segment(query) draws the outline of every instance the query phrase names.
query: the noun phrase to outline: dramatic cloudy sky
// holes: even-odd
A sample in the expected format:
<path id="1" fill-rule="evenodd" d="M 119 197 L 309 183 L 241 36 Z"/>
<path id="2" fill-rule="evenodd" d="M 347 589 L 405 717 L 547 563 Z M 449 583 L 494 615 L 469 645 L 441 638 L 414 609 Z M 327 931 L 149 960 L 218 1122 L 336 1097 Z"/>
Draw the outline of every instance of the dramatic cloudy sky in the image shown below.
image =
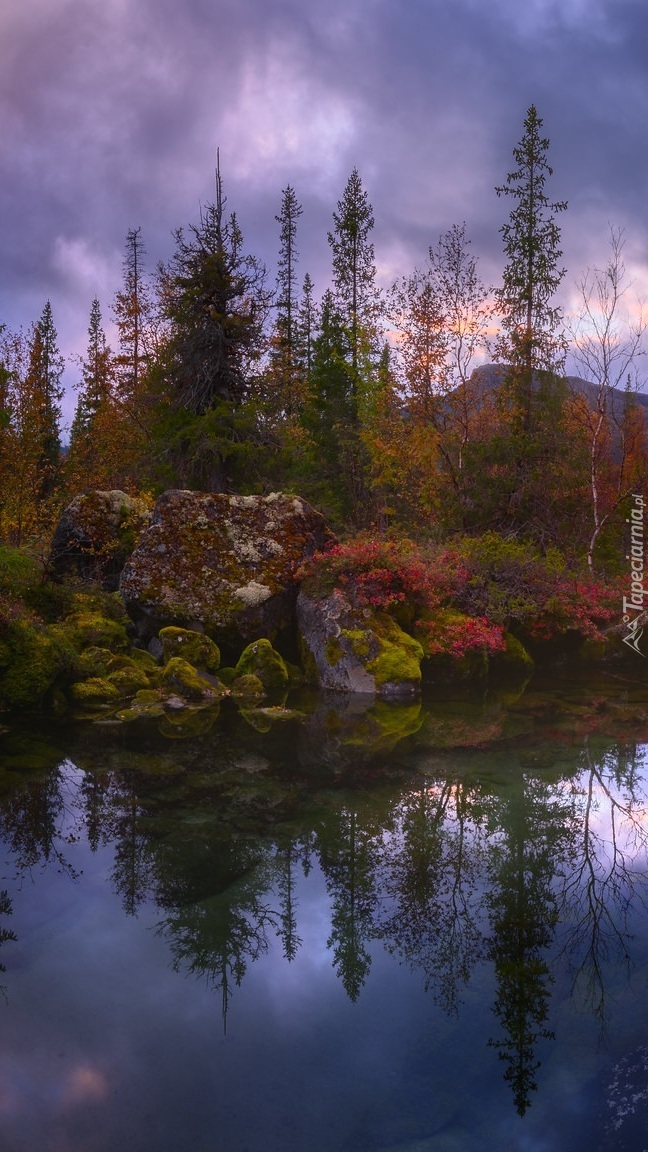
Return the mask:
<path id="1" fill-rule="evenodd" d="M 383 282 L 423 261 L 428 247 L 450 225 L 465 221 L 485 280 L 496 281 L 502 265 L 499 229 L 510 206 L 492 191 L 506 176 L 528 105 L 535 103 L 551 141 L 552 197 L 570 201 L 561 219 L 567 276 L 563 296 L 568 306 L 571 285 L 588 265 L 606 260 L 608 225 L 625 228 L 627 265 L 648 295 L 648 6 L 644 0 L 387 0 L 54 0 L 5 0 L 0 6 L 0 318 L 12 327 L 30 324 L 50 297 L 64 354 L 83 351 L 90 301 L 98 294 L 107 321 L 119 278 L 126 230 L 141 225 L 150 267 L 172 253 L 172 229 L 196 219 L 200 202 L 211 200 L 217 146 L 230 210 L 236 209 L 248 248 L 267 261 L 273 277 L 280 192 L 290 182 L 304 205 L 300 237 L 300 274 L 309 271 L 321 290 L 330 268 L 326 233 L 349 172 L 357 165 L 375 210 L 375 250 Z"/>

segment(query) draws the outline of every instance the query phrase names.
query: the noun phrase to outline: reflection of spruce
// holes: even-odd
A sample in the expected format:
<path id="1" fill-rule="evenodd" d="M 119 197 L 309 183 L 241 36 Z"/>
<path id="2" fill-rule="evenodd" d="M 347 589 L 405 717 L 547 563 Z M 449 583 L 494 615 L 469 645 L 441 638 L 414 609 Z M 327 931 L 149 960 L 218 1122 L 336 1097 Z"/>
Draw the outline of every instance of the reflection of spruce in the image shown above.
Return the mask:
<path id="1" fill-rule="evenodd" d="M 294 959 L 302 942 L 297 933 L 297 923 L 296 916 L 297 902 L 295 892 L 295 868 L 300 859 L 300 855 L 295 841 L 291 838 L 285 847 L 278 848 L 276 858 L 276 866 L 278 871 L 277 888 L 280 903 L 279 910 L 279 923 L 278 932 L 283 944 L 283 953 L 286 960 L 290 962 Z"/>
<path id="2" fill-rule="evenodd" d="M 374 935 L 374 912 L 377 900 L 375 874 L 377 869 L 379 836 L 369 820 L 361 823 L 356 809 L 344 808 L 325 827 L 318 838 L 320 861 L 332 903 L 331 932 L 326 946 L 333 950 L 333 965 L 350 999 L 355 1002 L 366 979 L 371 965 L 371 959 L 365 943 Z"/>
<path id="3" fill-rule="evenodd" d="M 158 932 L 169 939 L 174 969 L 205 979 L 212 990 L 220 993 L 223 1027 L 226 1032 L 227 1016 L 234 988 L 240 986 L 248 966 L 267 951 L 269 944 L 268 930 L 278 928 L 279 916 L 265 899 L 272 886 L 274 863 L 270 846 L 254 848 L 246 841 L 232 835 L 209 845 L 204 844 L 196 859 L 200 866 L 194 881 L 204 887 L 207 877 L 212 881 L 212 894 L 200 897 L 183 852 L 170 851 L 164 859 L 158 858 L 158 904 L 169 909 L 167 917 L 158 924 Z M 213 893 L 213 884 L 223 889 Z"/>
<path id="4" fill-rule="evenodd" d="M 529 1106 L 531 1092 L 537 1089 L 535 1074 L 540 1065 L 536 1055 L 539 1040 L 553 1038 L 553 1034 L 544 1026 L 548 1015 L 552 979 L 545 955 L 554 935 L 557 921 L 556 901 L 552 889 L 555 860 L 560 839 L 569 834 L 569 828 L 563 828 L 557 803 L 552 804 L 550 791 L 546 786 L 523 775 L 498 806 L 497 819 L 502 836 L 493 848 L 491 888 L 488 897 L 491 926 L 490 956 L 495 966 L 497 992 L 493 1010 L 501 1026 L 502 1038 L 489 1041 L 506 1066 L 505 1079 L 511 1085 L 517 1112 L 523 1116 Z"/>
<path id="5" fill-rule="evenodd" d="M 13 912 L 13 908 L 7 890 L 2 890 L 0 893 L 0 916 L 10 916 Z M 7 942 L 12 941 L 17 941 L 17 937 L 13 931 L 3 926 L 0 929 L 0 947 Z M 7 991 L 5 985 L 0 985 L 0 992 L 6 999 Z M 0 961 L 0 972 L 6 972 L 6 965 Z"/>

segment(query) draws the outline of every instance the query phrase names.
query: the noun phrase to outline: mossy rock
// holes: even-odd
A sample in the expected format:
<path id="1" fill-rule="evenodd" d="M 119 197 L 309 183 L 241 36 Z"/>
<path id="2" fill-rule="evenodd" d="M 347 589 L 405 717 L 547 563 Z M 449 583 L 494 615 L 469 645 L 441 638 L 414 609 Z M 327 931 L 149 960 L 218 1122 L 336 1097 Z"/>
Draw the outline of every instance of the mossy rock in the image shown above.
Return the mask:
<path id="1" fill-rule="evenodd" d="M 522 642 L 510 632 L 506 632 L 504 636 L 505 650 L 491 657 L 492 670 L 502 678 L 518 680 L 528 679 L 535 667 L 535 662 Z"/>
<path id="2" fill-rule="evenodd" d="M 9 710 L 19 709 L 39 704 L 58 679 L 68 676 L 72 673 L 75 657 L 73 649 L 49 627 L 42 630 L 24 622 L 17 622 L 9 626 L 7 636 L 3 643 L 3 669 L 0 675 L 0 707 Z"/>
<path id="3" fill-rule="evenodd" d="M 180 657 L 173 657 L 167 663 L 162 672 L 161 683 L 163 690 L 174 693 L 191 700 L 205 700 L 216 698 L 219 694 L 218 688 L 188 662 Z"/>
<path id="4" fill-rule="evenodd" d="M 235 678 L 231 685 L 231 695 L 235 698 L 260 698 L 265 696 L 265 689 L 263 683 L 257 675 L 249 673 Z"/>
<path id="5" fill-rule="evenodd" d="M 132 648 L 129 653 L 131 659 L 136 666 L 143 668 L 152 674 L 158 672 L 159 667 L 157 662 L 150 652 L 144 649 L 136 648 Z"/>
<path id="6" fill-rule="evenodd" d="M 286 664 L 281 655 L 274 650 L 269 640 L 262 638 L 247 646 L 241 655 L 235 669 L 237 679 L 250 674 L 257 676 L 266 690 L 285 690 L 289 687 L 290 679 Z"/>
<path id="7" fill-rule="evenodd" d="M 218 669 L 218 678 L 225 686 L 230 687 L 235 679 L 236 677 L 236 669 L 232 667 L 223 667 Z"/>
<path id="8" fill-rule="evenodd" d="M 181 657 L 198 669 L 213 673 L 217 671 L 220 665 L 220 650 L 214 641 L 206 635 L 195 631 L 178 627 L 169 626 L 160 630 L 159 637 L 162 644 L 165 662 L 174 657 Z"/>
<path id="9" fill-rule="evenodd" d="M 130 667 L 123 667 L 109 673 L 107 678 L 110 683 L 114 685 L 123 697 L 133 696 L 137 691 L 149 688 L 149 678 L 145 670 L 132 666 Z"/>
<path id="10" fill-rule="evenodd" d="M 388 698 L 418 691 L 421 683 L 421 671 L 420 666 L 423 655 L 423 649 L 419 642 L 405 632 L 388 615 L 376 614 L 373 631 L 378 640 L 379 646 L 379 653 L 366 664 L 367 671 L 374 676 L 377 694 Z"/>
<path id="11" fill-rule="evenodd" d="M 59 624 L 52 626 L 52 631 L 64 642 L 68 643 L 79 652 L 89 647 L 99 647 L 108 649 L 112 652 L 126 651 L 129 644 L 126 629 L 122 623 L 116 620 L 90 612 L 74 612 Z"/>
<path id="12" fill-rule="evenodd" d="M 121 694 L 117 687 L 107 679 L 96 677 L 73 684 L 70 689 L 70 698 L 76 706 L 89 710 L 103 709 L 117 705 L 121 699 Z"/>
<path id="13" fill-rule="evenodd" d="M 108 674 L 113 657 L 113 653 L 107 648 L 96 646 L 92 646 L 85 649 L 79 654 L 75 663 L 75 670 L 79 679 L 98 678 L 105 678 Z"/>

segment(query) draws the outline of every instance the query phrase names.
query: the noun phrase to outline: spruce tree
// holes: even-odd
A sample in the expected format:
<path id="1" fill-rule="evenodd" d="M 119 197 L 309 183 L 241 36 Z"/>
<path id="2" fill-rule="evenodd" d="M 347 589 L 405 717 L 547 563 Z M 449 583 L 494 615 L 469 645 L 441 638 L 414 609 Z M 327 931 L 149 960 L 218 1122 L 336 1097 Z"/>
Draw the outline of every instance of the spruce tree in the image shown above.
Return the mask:
<path id="1" fill-rule="evenodd" d="M 378 294 L 375 284 L 376 271 L 373 244 L 369 238 L 374 225 L 373 211 L 358 172 L 355 167 L 348 180 L 343 194 L 333 215 L 334 229 L 327 234 L 333 257 L 333 280 L 336 304 L 348 331 L 350 362 L 357 409 L 361 399 L 362 386 L 370 374 L 371 358 L 378 348 L 377 318 L 378 312 Z"/>
<path id="2" fill-rule="evenodd" d="M 554 174 L 546 159 L 550 140 L 541 136 L 542 119 L 538 116 L 535 106 L 530 105 L 524 122 L 524 133 L 513 153 L 516 166 L 507 176 L 505 184 L 496 188 L 497 195 L 511 197 L 514 202 L 508 221 L 501 229 L 507 261 L 501 286 L 496 292 L 503 329 L 497 348 L 497 358 L 510 368 L 525 426 L 530 424 L 534 384 L 537 372 L 562 373 L 564 364 L 565 340 L 560 330 L 562 311 L 551 303 L 565 273 L 561 265 L 560 230 L 555 216 L 568 208 L 565 201 L 551 202 L 545 189 L 547 178 Z"/>
<path id="3" fill-rule="evenodd" d="M 28 362 L 25 383 L 25 391 L 29 401 L 35 437 L 39 474 L 39 500 L 43 501 L 52 495 L 57 480 L 61 454 L 60 426 L 63 391 L 62 380 L 64 360 L 59 350 L 51 305 L 48 300 L 38 321 L 33 325 L 28 347 Z"/>
<path id="4" fill-rule="evenodd" d="M 242 235 L 235 213 L 226 218 L 220 168 L 216 170 L 216 201 L 202 209 L 199 224 L 175 231 L 175 253 L 170 263 L 159 270 L 158 286 L 160 305 L 168 336 L 161 352 L 161 371 L 169 410 L 158 426 L 158 442 L 171 470 L 170 481 L 215 490 L 227 490 L 248 474 L 255 443 L 260 359 L 265 349 L 264 326 L 272 296 L 265 288 L 265 267 L 255 257 L 244 252 Z"/>
<path id="5" fill-rule="evenodd" d="M 299 378 L 297 325 L 298 321 L 297 284 L 296 270 L 298 254 L 296 242 L 298 220 L 303 210 L 297 199 L 294 189 L 289 185 L 283 190 L 280 214 L 274 217 L 280 226 L 280 248 L 276 289 L 276 316 L 273 339 L 273 372 L 282 408 L 289 417 L 298 407 L 301 391 Z"/>
<path id="6" fill-rule="evenodd" d="M 566 344 L 561 328 L 561 310 L 551 301 L 566 271 L 561 265 L 560 230 L 555 217 L 567 208 L 566 201 L 550 201 L 545 187 L 552 172 L 547 159 L 549 140 L 541 135 L 542 122 L 533 104 L 526 114 L 523 137 L 513 151 L 516 166 L 496 192 L 514 200 L 508 222 L 501 228 L 507 260 L 501 285 L 496 294 L 503 329 L 496 346 L 496 358 L 506 366 L 499 398 L 503 432 L 493 446 L 498 505 L 491 507 L 490 522 L 503 530 L 522 531 L 543 546 L 556 541 L 560 529 L 561 505 L 566 495 L 562 480 L 553 487 L 551 478 L 562 474 L 559 464 L 571 450 L 565 416 L 566 388 L 563 375 Z"/>

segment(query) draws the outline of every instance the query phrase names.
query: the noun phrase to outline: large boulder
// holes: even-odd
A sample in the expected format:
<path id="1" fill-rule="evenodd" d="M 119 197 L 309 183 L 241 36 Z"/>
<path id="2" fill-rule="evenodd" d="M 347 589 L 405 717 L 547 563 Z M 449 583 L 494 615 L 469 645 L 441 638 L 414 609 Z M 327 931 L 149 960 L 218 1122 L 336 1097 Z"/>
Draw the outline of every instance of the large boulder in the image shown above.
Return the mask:
<path id="1" fill-rule="evenodd" d="M 337 590 L 328 596 L 314 598 L 300 591 L 297 603 L 297 617 L 304 665 L 309 678 L 323 689 L 338 692 L 372 694 L 389 699 L 401 699 L 414 696 L 420 691 L 423 650 L 421 645 L 384 612 L 353 608 L 341 592 Z"/>
<path id="2" fill-rule="evenodd" d="M 174 490 L 164 494 L 156 504 L 150 526 L 143 532 L 139 543 L 122 572 L 119 591 L 142 640 L 156 636 L 161 628 L 171 625 L 203 630 L 223 644 L 240 647 L 240 639 L 251 641 L 261 636 L 273 638 L 292 625 L 296 595 L 295 572 L 302 562 L 333 539 L 322 518 L 308 503 L 292 495 L 242 496 Z"/>
<path id="3" fill-rule="evenodd" d="M 55 578 L 74 576 L 83 581 L 99 584 L 105 591 L 116 591 L 123 566 L 136 544 L 143 529 L 151 520 L 151 510 L 146 502 L 117 490 L 109 491 L 96 490 L 76 497 L 62 513 L 55 530 L 50 551 L 50 567 Z"/>

